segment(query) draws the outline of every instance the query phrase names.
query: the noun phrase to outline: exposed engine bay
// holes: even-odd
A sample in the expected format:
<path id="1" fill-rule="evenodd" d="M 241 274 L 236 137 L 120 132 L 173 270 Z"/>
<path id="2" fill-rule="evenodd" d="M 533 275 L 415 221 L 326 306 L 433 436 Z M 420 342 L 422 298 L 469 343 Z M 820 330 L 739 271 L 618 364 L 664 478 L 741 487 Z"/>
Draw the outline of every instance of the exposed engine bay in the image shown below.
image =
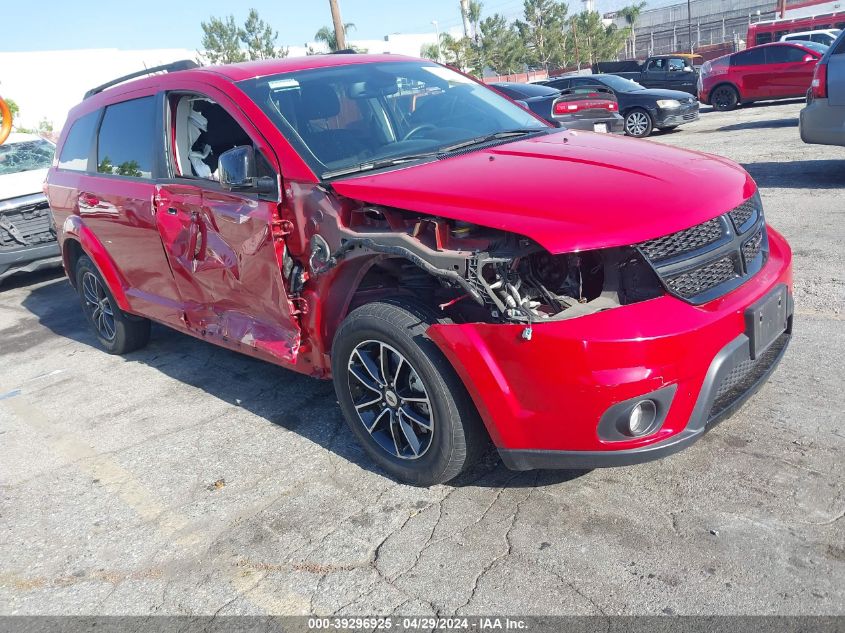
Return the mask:
<path id="1" fill-rule="evenodd" d="M 359 291 L 397 288 L 441 309 L 456 322 L 514 322 L 529 325 L 526 338 L 530 338 L 530 325 L 542 322 L 571 318 L 659 296 L 663 290 L 658 278 L 634 248 L 613 248 L 573 254 L 551 254 L 532 240 L 512 233 L 462 222 L 376 206 L 365 206 L 351 212 L 347 226 L 322 221 L 319 232 L 310 237 L 308 273 L 312 277 L 324 274 L 346 261 L 359 257 L 378 257 L 362 282 Z M 286 275 L 302 274 L 302 267 L 290 263 L 286 268 Z M 294 288 L 302 285 L 291 279 Z"/>

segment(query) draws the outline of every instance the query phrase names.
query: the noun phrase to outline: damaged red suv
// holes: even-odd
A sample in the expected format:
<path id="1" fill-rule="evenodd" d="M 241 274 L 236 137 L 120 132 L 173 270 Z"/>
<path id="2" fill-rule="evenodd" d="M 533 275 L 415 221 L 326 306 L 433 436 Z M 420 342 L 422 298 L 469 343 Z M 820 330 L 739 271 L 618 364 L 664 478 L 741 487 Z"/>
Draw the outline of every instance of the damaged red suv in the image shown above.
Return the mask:
<path id="1" fill-rule="evenodd" d="M 377 464 L 396 478 L 424 486 L 454 478 L 491 440 L 510 469 L 622 466 L 664 456 L 686 447 L 743 403 L 775 368 L 789 342 L 792 319 L 790 248 L 766 223 L 757 188 L 744 169 L 724 159 L 625 138 L 555 128 L 472 79 L 436 63 L 399 57 L 345 54 L 196 68 L 189 61 L 147 71 L 164 71 L 132 82 L 128 76 L 92 90 L 70 114 L 46 188 L 58 228 L 66 272 L 104 349 L 125 354 L 146 344 L 153 320 L 213 343 L 320 378 L 332 378 L 347 426 Z"/>

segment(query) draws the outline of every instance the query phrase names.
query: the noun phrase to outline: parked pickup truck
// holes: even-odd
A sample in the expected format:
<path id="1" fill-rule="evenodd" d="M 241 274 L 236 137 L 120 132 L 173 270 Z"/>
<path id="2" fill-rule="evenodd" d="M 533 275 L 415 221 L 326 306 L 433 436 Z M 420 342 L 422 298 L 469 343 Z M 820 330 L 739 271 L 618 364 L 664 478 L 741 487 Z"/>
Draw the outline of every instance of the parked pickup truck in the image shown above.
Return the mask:
<path id="1" fill-rule="evenodd" d="M 593 65 L 593 73 L 602 73 L 618 75 L 633 80 L 647 88 L 659 88 L 684 91 L 697 96 L 697 85 L 698 73 L 696 68 L 704 63 L 700 55 L 679 54 L 650 56 L 645 62 L 634 60 L 615 62 L 600 62 Z"/>

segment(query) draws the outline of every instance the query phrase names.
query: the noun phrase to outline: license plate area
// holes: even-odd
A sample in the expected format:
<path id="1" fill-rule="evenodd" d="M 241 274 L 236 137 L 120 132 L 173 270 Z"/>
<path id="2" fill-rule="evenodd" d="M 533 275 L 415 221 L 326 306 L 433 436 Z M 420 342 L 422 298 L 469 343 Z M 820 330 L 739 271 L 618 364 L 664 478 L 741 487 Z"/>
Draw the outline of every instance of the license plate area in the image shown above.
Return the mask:
<path id="1" fill-rule="evenodd" d="M 608 125 L 605 123 L 598 123 L 594 124 L 594 132 L 603 133 L 607 133 L 608 131 Z"/>
<path id="2" fill-rule="evenodd" d="M 755 359 L 767 349 L 788 327 L 789 307 L 789 300 L 788 291 L 786 285 L 780 285 L 767 295 L 745 310 L 746 334 L 749 339 L 749 349 L 751 360 Z"/>

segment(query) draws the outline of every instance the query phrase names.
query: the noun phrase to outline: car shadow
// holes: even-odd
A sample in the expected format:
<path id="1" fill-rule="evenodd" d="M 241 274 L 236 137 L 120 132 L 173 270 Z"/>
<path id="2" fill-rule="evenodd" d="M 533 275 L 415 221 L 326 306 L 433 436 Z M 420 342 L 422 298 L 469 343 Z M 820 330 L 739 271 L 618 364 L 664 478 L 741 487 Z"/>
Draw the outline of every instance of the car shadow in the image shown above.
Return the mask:
<path id="1" fill-rule="evenodd" d="M 750 162 L 742 165 L 762 188 L 814 189 L 837 189 L 845 187 L 845 160 L 828 159 L 824 160 L 803 160 L 787 162 Z"/>
<path id="2" fill-rule="evenodd" d="M 201 390 L 213 397 L 248 411 L 285 431 L 295 432 L 361 468 L 391 478 L 388 474 L 376 467 L 347 430 L 331 382 L 310 377 L 217 346 L 154 323 L 151 341 L 147 347 L 124 356 L 128 362 L 142 363 L 177 381 Z M 82 313 L 76 292 L 65 279 L 58 279 L 34 288 L 23 301 L 23 306 L 38 318 L 40 324 L 56 335 L 99 349 L 97 341 Z M 550 485 L 570 481 L 590 471 L 578 470 L 512 472 L 502 464 L 492 445 L 479 462 L 446 485 L 454 487 L 529 487 Z M 285 441 L 280 433 L 279 442 Z"/>
<path id="3" fill-rule="evenodd" d="M 0 293 L 11 290 L 51 280 L 60 279 L 64 277 L 64 272 L 60 265 L 58 267 L 43 269 L 39 271 L 26 273 L 15 273 L 0 281 Z"/>
<path id="4" fill-rule="evenodd" d="M 708 131 L 710 133 L 742 130 L 765 129 L 770 129 L 794 127 L 798 127 L 799 123 L 799 119 L 796 117 L 785 119 L 772 119 L 755 121 L 751 121 L 728 125 Z"/>

